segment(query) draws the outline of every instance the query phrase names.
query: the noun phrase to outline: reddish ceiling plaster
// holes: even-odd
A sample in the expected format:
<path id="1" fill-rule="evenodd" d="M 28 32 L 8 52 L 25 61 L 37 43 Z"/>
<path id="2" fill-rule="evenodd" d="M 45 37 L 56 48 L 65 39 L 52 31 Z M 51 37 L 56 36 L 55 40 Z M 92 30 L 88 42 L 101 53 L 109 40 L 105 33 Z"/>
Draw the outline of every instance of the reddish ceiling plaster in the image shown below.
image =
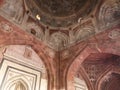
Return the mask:
<path id="1" fill-rule="evenodd" d="M 84 69 L 81 65 L 84 61 L 84 60 L 89 59 L 89 60 L 94 58 L 96 60 L 99 56 L 99 60 L 100 59 L 106 58 L 112 55 L 116 55 L 120 56 L 120 37 L 113 39 L 109 37 L 109 33 L 118 29 L 120 30 L 120 25 L 118 25 L 118 26 L 102 32 L 102 33 L 97 34 L 82 42 L 77 43 L 72 46 L 68 47 L 65 49 L 61 51 L 55 51 L 47 46 L 41 41 L 37 39 L 36 38 L 36 37 L 32 35 L 27 33 L 18 27 L 14 25 L 2 17 L 0 15 L 0 22 L 4 22 L 8 24 L 13 29 L 10 31 L 5 31 L 2 29 L 0 29 L 0 47 L 2 47 L 8 45 L 27 45 L 32 47 L 35 51 L 42 59 L 46 67 L 48 72 L 49 82 L 49 90 L 53 90 L 53 88 L 57 88 L 58 89 L 66 87 L 66 90 L 74 90 L 73 82 L 73 79 L 77 71 L 80 69 L 83 77 L 85 79 L 90 90 L 93 90 L 93 87 L 90 82 Z M 96 82 L 99 82 L 103 76 L 101 76 L 99 80 Z M 92 56 L 90 55 L 94 53 L 96 54 Z M 107 72 L 106 72 L 102 74 L 105 75 Z M 51 56 L 51 52 L 53 53 Z M 110 67 L 108 70 L 109 72 L 109 69 L 111 69 Z M 0 1 L 1 3 L 2 1 L 2 0 Z M 65 31 L 64 33 L 66 33 Z"/>

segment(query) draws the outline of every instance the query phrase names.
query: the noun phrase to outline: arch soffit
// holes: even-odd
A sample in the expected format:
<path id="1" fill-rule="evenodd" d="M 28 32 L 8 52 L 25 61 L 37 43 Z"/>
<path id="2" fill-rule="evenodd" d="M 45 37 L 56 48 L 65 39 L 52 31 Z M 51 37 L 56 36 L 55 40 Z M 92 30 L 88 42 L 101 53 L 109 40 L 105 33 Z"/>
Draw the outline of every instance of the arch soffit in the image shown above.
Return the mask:
<path id="1" fill-rule="evenodd" d="M 54 69 L 51 63 L 52 58 L 48 57 L 44 52 L 43 50 L 45 50 L 44 47 L 45 49 L 45 44 L 44 46 L 41 42 L 37 42 L 37 40 L 33 37 L 27 35 L 29 34 L 27 34 L 21 30 L 22 31 L 17 30 L 19 29 L 15 27 L 15 31 L 11 32 L 13 31 L 9 32 L 6 32 L 8 33 L 2 31 L 1 29 L 0 31 L 2 32 L 4 32 L 0 34 L 1 38 L 0 36 L 0 47 L 3 47 L 9 45 L 24 45 L 31 46 L 31 47 L 37 54 L 41 59 L 43 62 L 45 66 L 47 72 L 48 80 L 48 84 L 52 83 L 53 79 L 54 79 L 53 74 L 54 76 Z M 50 87 L 51 89 L 51 86 L 52 84 L 47 87 Z"/>
<path id="2" fill-rule="evenodd" d="M 70 66 L 67 71 L 66 77 L 68 81 L 67 82 L 70 80 L 73 80 L 73 76 L 74 77 L 76 72 L 79 68 L 81 63 L 92 53 L 106 53 L 120 56 L 120 52 L 118 50 L 114 51 L 110 48 L 109 47 L 109 42 L 108 44 L 107 42 L 106 47 L 107 45 L 108 47 L 105 48 L 107 49 L 103 50 L 103 47 L 99 47 L 99 50 L 96 51 L 96 50 L 91 49 L 89 45 L 82 51 L 82 53 L 75 58 Z M 105 34 L 106 34 L 107 32 L 107 35 L 110 31 L 114 31 L 113 30 L 109 30 L 109 32 L 107 31 Z M 102 37 L 102 34 L 103 34 L 105 33 L 103 33 L 102 32 L 101 37 Z M 105 43 L 107 41 L 106 39 Z M 98 44 L 97 42 L 96 44 Z M 67 86 L 69 86 L 68 84 Z M 112 50 L 109 50 L 110 49 Z M 77 69 L 74 69 L 75 68 Z"/>

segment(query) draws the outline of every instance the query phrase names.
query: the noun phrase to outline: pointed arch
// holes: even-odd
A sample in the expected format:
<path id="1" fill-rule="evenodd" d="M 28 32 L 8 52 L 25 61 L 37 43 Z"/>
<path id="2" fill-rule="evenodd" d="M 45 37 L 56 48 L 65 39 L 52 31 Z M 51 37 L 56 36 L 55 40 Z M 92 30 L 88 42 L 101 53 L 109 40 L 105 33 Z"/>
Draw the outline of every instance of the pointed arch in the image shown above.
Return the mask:
<path id="1" fill-rule="evenodd" d="M 17 90 L 16 88 L 19 87 L 18 84 L 21 84 L 22 86 L 24 86 L 25 90 L 31 90 L 29 81 L 24 76 L 18 76 L 18 77 L 13 78 L 7 82 L 4 87 L 2 88 L 2 90 L 11 90 L 11 87 L 12 89 L 14 88 L 14 90 Z M 14 87 L 12 88 L 12 87 Z M 19 90 L 19 89 L 18 89 Z M 23 90 L 24 90 L 24 89 Z"/>

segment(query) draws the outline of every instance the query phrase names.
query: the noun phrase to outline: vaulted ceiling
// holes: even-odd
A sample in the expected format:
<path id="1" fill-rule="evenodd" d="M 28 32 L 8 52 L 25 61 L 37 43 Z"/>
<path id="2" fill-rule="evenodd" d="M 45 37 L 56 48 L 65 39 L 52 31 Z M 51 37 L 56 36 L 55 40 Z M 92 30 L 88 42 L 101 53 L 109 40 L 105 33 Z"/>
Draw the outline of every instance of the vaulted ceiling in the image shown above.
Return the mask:
<path id="1" fill-rule="evenodd" d="M 83 78 L 87 83 L 88 88 L 91 90 L 97 90 L 95 87 L 95 82 L 99 83 L 99 81 L 104 82 L 102 85 L 108 87 L 100 90 L 108 90 L 113 87 L 111 83 L 107 84 L 105 83 L 109 83 L 101 79 L 105 75 L 107 71 L 102 71 L 106 69 L 111 71 L 110 75 L 112 76 L 109 82 L 113 80 L 117 80 L 117 82 L 120 82 L 115 78 L 119 78 L 119 74 L 113 73 L 112 71 L 120 72 L 119 66 L 120 48 L 120 0 L 18 0 L 1 0 L 0 5 L 0 47 L 7 45 L 16 44 L 22 44 L 28 45 L 34 49 L 37 53 L 43 60 L 46 66 L 49 73 L 47 74 L 50 78 L 50 82 L 49 87 L 53 90 L 53 86 L 54 87 L 61 89 L 65 87 L 68 90 L 74 90 L 73 83 L 72 85 L 73 77 L 78 76 L 83 74 Z M 107 68 L 110 64 L 112 67 Z M 102 86 L 98 88 L 103 88 Z"/>
<path id="2" fill-rule="evenodd" d="M 48 1 L 42 0 L 29 0 L 30 4 L 29 2 L 28 6 L 33 14 L 39 14 L 41 18 L 41 20 L 40 20 L 43 24 L 54 27 L 70 27 L 72 25 L 76 25 L 74 24 L 78 23 L 79 18 L 80 19 L 87 18 L 89 15 L 93 10 L 98 2 L 98 0 L 58 0 L 60 1 L 56 0 L 52 0 Z M 26 2 L 28 2 L 27 0 Z"/>

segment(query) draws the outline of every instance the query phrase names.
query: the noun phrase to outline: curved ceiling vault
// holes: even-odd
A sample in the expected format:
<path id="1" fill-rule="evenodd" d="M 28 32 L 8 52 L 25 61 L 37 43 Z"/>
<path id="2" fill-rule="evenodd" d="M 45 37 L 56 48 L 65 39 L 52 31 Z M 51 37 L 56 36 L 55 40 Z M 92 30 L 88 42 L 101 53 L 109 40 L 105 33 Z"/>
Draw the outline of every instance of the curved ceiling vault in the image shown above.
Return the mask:
<path id="1" fill-rule="evenodd" d="M 33 14 L 38 15 L 40 16 L 41 20 L 40 20 L 43 24 L 48 25 L 54 27 L 66 27 L 76 24 L 80 18 L 81 19 L 87 17 L 91 12 L 97 3 L 98 0 L 48 0 L 50 1 L 46 0 L 29 0 L 30 3 L 29 2 L 28 6 Z M 28 1 L 28 0 L 26 1 L 27 3 Z"/>
<path id="2" fill-rule="evenodd" d="M 0 8 L 1 15 L 6 18 L 10 21 L 16 24 L 20 27 L 25 31 L 35 36 L 36 37 L 45 44 L 51 48 L 57 51 L 59 51 L 74 45 L 89 38 L 91 36 L 93 36 L 98 33 L 112 28 L 110 27 L 112 26 L 116 27 L 119 23 L 119 10 L 120 12 L 119 5 L 119 1 L 117 0 L 111 1 L 113 0 L 107 0 L 103 1 L 97 0 L 19 0 L 21 1 L 14 0 L 10 1 L 8 0 L 4 0 L 3 4 Z M 118 28 L 115 32 L 119 37 L 119 30 Z M 7 22 L 1 22 L 2 25 Z M 112 7 L 111 3 L 113 3 Z M 116 38 L 116 35 L 111 35 L 115 36 Z"/>
<path id="3" fill-rule="evenodd" d="M 120 53 L 120 21 L 119 17 L 120 7 L 120 0 L 101 0 L 103 2 L 99 2 L 100 0 L 2 0 L 5 1 L 0 8 L 0 29 L 1 33 L 0 34 L 0 45 L 13 44 L 26 44 L 32 46 L 39 55 L 39 56 L 43 58 L 49 72 L 50 79 L 50 83 L 48 86 L 53 90 L 53 87 L 60 88 L 60 89 L 65 87 L 67 88 L 74 88 L 68 82 L 75 75 L 81 78 L 80 73 L 81 75 L 81 69 L 77 69 L 80 65 L 86 73 L 86 79 L 92 84 L 88 86 L 95 86 L 98 81 L 99 77 L 101 77 L 104 72 L 109 66 L 115 68 L 120 67 L 120 60 L 118 60 Z M 114 82 L 120 83 L 120 76 L 112 73 L 112 77 L 109 79 L 111 83 L 105 81 L 105 82 L 103 86 L 109 87 L 101 90 L 112 90 Z M 117 88 L 114 90 L 119 90 L 119 85 L 115 83 Z M 85 22 L 80 23 L 82 18 Z M 110 31 L 103 32 L 108 29 Z M 118 55 L 112 55 L 116 53 Z M 66 83 L 66 77 L 68 80 Z M 27 34 L 27 32 L 31 34 Z M 73 90 L 75 89 L 68 89 Z"/>

